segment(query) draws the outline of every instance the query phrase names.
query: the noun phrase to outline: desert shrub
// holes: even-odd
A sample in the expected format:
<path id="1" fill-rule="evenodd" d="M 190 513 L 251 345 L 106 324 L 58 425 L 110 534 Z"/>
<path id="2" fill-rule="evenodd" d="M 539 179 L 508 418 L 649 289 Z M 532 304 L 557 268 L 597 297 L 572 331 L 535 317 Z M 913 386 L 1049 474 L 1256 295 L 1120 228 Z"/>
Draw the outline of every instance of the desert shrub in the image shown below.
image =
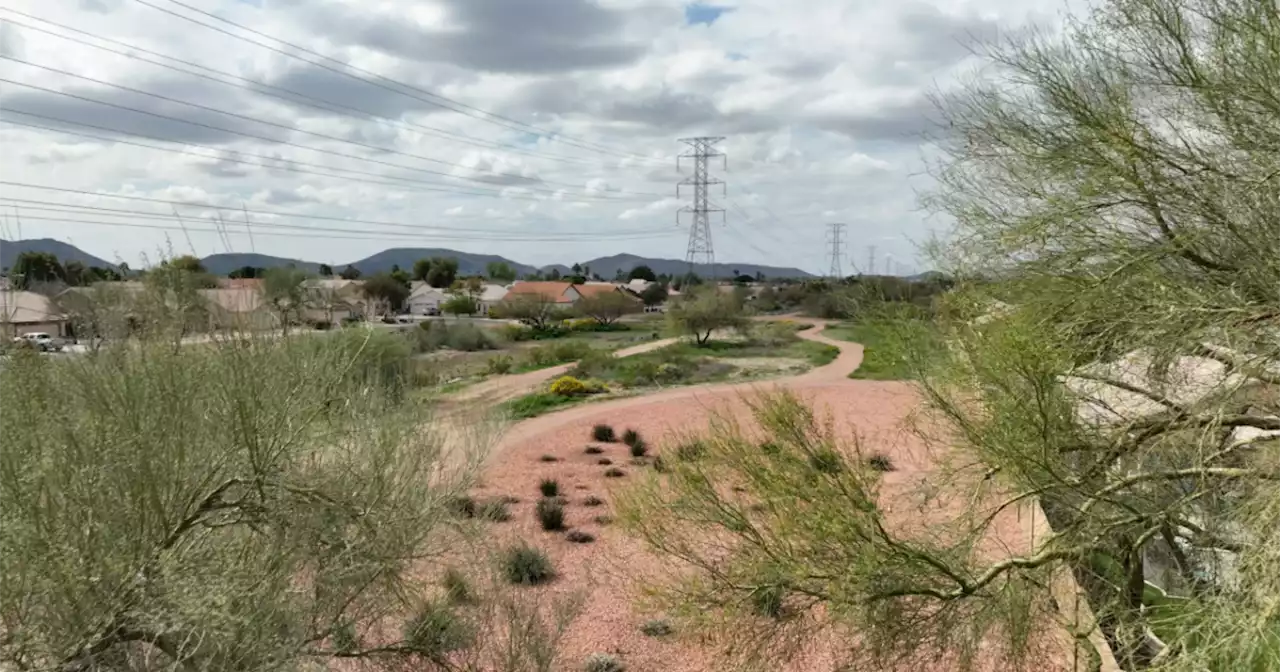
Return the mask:
<path id="1" fill-rule="evenodd" d="M 507 547 L 501 558 L 501 564 L 504 576 L 509 583 L 523 585 L 537 585 L 549 582 L 555 577 L 554 567 L 545 553 L 540 550 L 523 543 Z"/>
<path id="2" fill-rule="evenodd" d="M 508 505 L 520 503 L 521 499 L 513 495 L 504 495 L 499 498 L 500 501 Z"/>
<path id="3" fill-rule="evenodd" d="M 542 529 L 549 531 L 556 531 L 564 529 L 564 509 L 561 503 L 553 499 L 542 499 L 537 504 L 535 508 L 535 514 L 538 519 Z"/>
<path id="4" fill-rule="evenodd" d="M 881 453 L 875 453 L 867 458 L 866 463 L 872 469 L 879 472 L 891 472 L 897 470 L 891 459 L 888 455 Z"/>
<path id="5" fill-rule="evenodd" d="M 612 516 L 602 514 L 597 516 L 592 519 L 594 523 L 600 526 L 607 526 L 615 522 Z"/>
<path id="6" fill-rule="evenodd" d="M 612 655 L 603 653 L 594 653 L 589 656 L 584 664 L 583 672 L 624 672 L 626 668 L 624 664 L 616 657 Z"/>
<path id="7" fill-rule="evenodd" d="M 609 351 L 598 349 L 592 349 L 579 358 L 577 364 L 571 373 L 576 377 L 583 378 L 606 376 L 620 365 L 621 360 L 615 357 Z"/>
<path id="8" fill-rule="evenodd" d="M 605 504 L 604 500 L 597 496 L 592 495 L 585 498 L 582 502 L 583 506 L 594 507 L 601 506 Z"/>
<path id="9" fill-rule="evenodd" d="M 475 499 L 470 496 L 464 495 L 457 495 L 449 498 L 446 504 L 449 511 L 458 517 L 465 518 L 471 518 L 475 516 L 477 511 L 477 505 Z"/>
<path id="10" fill-rule="evenodd" d="M 448 602 L 455 605 L 464 605 L 477 603 L 478 598 L 466 575 L 460 570 L 453 567 L 448 567 L 441 578 L 441 584 Z"/>
<path id="11" fill-rule="evenodd" d="M 431 658 L 438 659 L 451 652 L 466 648 L 474 644 L 475 632 L 448 603 L 429 602 L 421 607 L 415 616 L 406 623 L 403 636 L 406 644 L 422 655 Z"/>
<path id="12" fill-rule="evenodd" d="M 670 622 L 664 619 L 653 619 L 642 624 L 640 629 L 643 634 L 650 637 L 662 637 L 670 635 L 674 633 L 674 629 Z"/>
<path id="13" fill-rule="evenodd" d="M 596 538 L 595 536 L 585 531 L 576 529 L 568 532 L 565 539 L 573 543 L 585 544 L 594 542 Z"/>
<path id="14" fill-rule="evenodd" d="M 635 441 L 629 444 L 630 452 L 633 457 L 638 458 L 644 457 L 648 451 L 648 446 L 643 439 L 637 438 Z"/>
<path id="15" fill-rule="evenodd" d="M 702 458 L 705 454 L 707 450 L 706 445 L 702 442 L 697 440 L 693 440 L 680 444 L 675 451 L 675 456 L 682 461 L 696 461 Z"/>
<path id="16" fill-rule="evenodd" d="M 597 464 L 604 466 L 612 465 L 613 461 L 609 458 L 601 458 L 597 460 Z"/>
<path id="17" fill-rule="evenodd" d="M 665 473 L 667 470 L 667 466 L 662 457 L 663 456 L 657 456 L 654 458 L 653 465 L 654 469 L 659 473 Z"/>
<path id="18" fill-rule="evenodd" d="M 504 375 L 510 372 L 514 366 L 514 361 L 510 355 L 498 355 L 489 359 L 487 363 L 487 369 L 488 373 L 496 375 Z"/>
<path id="19" fill-rule="evenodd" d="M 598 424 L 593 426 L 592 431 L 592 438 L 596 441 L 610 443 L 617 441 L 615 431 L 611 426 L 604 424 Z"/>
<path id="20" fill-rule="evenodd" d="M 513 418 L 528 418 L 537 416 L 573 402 L 574 398 L 554 394 L 547 392 L 537 392 L 522 396 L 505 403 L 504 407 Z"/>
<path id="21" fill-rule="evenodd" d="M 558 481 L 554 479 L 542 479 L 539 484 L 539 492 L 545 497 L 554 497 L 558 495 L 560 490 Z"/>
<path id="22" fill-rule="evenodd" d="M 781 321 L 759 323 L 753 326 L 750 335 L 751 341 L 758 345 L 770 347 L 778 347 L 796 341 L 796 324 L 792 322 Z"/>
<path id="23" fill-rule="evenodd" d="M 550 463 L 559 461 L 559 458 L 548 454 L 544 454 L 540 456 L 539 461 L 544 462 Z"/>
<path id="24" fill-rule="evenodd" d="M 526 366 L 541 368 L 578 360 L 584 356 L 588 355 L 592 350 L 589 344 L 576 340 L 572 340 L 533 347 L 525 352 Z"/>
<path id="25" fill-rule="evenodd" d="M 827 474 L 832 474 L 839 473 L 843 468 L 843 461 L 839 454 L 832 450 L 826 449 L 820 449 L 811 454 L 809 460 L 812 467 L 817 471 Z"/>
<path id="26" fill-rule="evenodd" d="M 502 499 L 488 501 L 481 505 L 477 513 L 477 517 L 483 520 L 491 522 L 505 522 L 511 519 L 511 514 L 508 508 L 508 503 Z"/>
<path id="27" fill-rule="evenodd" d="M 419 324 L 419 328 L 414 331 L 415 350 L 419 352 L 428 352 L 445 348 L 469 352 L 492 349 L 496 347 L 494 341 L 486 331 L 470 323 L 452 323 L 436 320 L 429 320 Z"/>
<path id="28" fill-rule="evenodd" d="M 757 587 L 750 595 L 750 602 L 753 611 L 759 615 L 774 618 L 779 618 L 783 615 L 786 590 L 781 583 Z"/>
<path id="29" fill-rule="evenodd" d="M 604 473 L 605 476 L 611 478 L 619 478 L 625 476 L 625 472 L 622 470 L 615 467 L 607 470 Z"/>
<path id="30" fill-rule="evenodd" d="M 627 445 L 630 446 L 639 441 L 641 437 L 637 431 L 631 428 L 627 428 L 623 433 L 622 438 L 622 442 Z"/>
<path id="31" fill-rule="evenodd" d="M 587 454 L 600 454 L 604 452 L 602 447 L 591 445 L 585 448 L 584 451 Z"/>
<path id="32" fill-rule="evenodd" d="M 562 396 L 581 396 L 587 394 L 587 388 L 582 381 L 574 377 L 566 375 L 559 378 L 553 382 L 549 389 L 550 393 Z"/>

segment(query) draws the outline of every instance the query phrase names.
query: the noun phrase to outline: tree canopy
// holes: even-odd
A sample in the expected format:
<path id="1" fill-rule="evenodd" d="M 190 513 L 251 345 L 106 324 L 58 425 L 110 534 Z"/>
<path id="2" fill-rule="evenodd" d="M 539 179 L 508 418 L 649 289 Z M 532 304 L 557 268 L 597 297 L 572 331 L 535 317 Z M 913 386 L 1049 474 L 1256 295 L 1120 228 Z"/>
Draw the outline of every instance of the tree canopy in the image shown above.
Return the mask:
<path id="1" fill-rule="evenodd" d="M 340 274 L 340 278 L 347 280 L 355 280 L 361 278 L 361 273 L 359 269 L 349 264 L 343 270 Z"/>
<path id="2" fill-rule="evenodd" d="M 734 293 L 722 292 L 714 285 L 693 288 L 667 309 L 667 319 L 676 330 L 692 337 L 697 345 L 705 345 L 716 330 L 733 329 L 742 329 L 748 322 L 742 301 Z"/>
<path id="3" fill-rule="evenodd" d="M 457 277 L 459 266 L 458 260 L 453 257 L 433 257 L 429 259 L 419 259 L 414 264 L 412 275 L 413 279 L 425 282 L 433 288 L 447 288 L 451 286 Z"/>
<path id="4" fill-rule="evenodd" d="M 61 281 L 65 279 L 65 269 L 57 257 L 51 253 L 41 252 L 24 251 L 17 256 L 9 274 L 20 288 L 28 288 L 34 283 Z"/>
<path id="5" fill-rule="evenodd" d="M 380 273 L 368 277 L 364 282 L 362 290 L 365 295 L 384 303 L 387 310 L 396 311 L 401 310 L 410 293 L 410 289 L 406 284 L 386 273 Z"/>
<path id="6" fill-rule="evenodd" d="M 585 296 L 578 300 L 574 307 L 576 312 L 591 318 L 600 324 L 605 325 L 611 324 L 627 314 L 637 312 L 641 305 L 640 301 L 619 291 L 612 291 Z"/>
<path id="7" fill-rule="evenodd" d="M 489 262 L 486 266 L 486 276 L 492 280 L 499 283 L 509 283 L 514 281 L 517 277 L 517 273 L 510 265 L 505 262 L 498 262 Z"/>
<path id="8" fill-rule="evenodd" d="M 646 265 L 639 265 L 632 268 L 626 275 L 626 280 L 634 280 L 638 279 L 653 282 L 657 281 L 657 277 L 651 268 Z"/>
<path id="9" fill-rule="evenodd" d="M 502 301 L 499 307 L 499 312 L 503 317 L 517 320 L 535 329 L 546 329 L 550 323 L 563 317 L 564 311 L 556 301 L 555 297 L 540 293 L 522 293 Z"/>

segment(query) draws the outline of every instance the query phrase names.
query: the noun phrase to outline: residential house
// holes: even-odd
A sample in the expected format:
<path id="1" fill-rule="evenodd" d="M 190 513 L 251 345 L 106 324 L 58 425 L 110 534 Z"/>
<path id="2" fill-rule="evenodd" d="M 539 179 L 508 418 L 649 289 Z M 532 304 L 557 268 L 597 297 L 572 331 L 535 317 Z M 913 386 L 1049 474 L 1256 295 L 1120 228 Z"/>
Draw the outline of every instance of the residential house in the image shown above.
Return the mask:
<path id="1" fill-rule="evenodd" d="M 0 291 L 0 329 L 7 338 L 29 333 L 44 332 L 56 337 L 66 337 L 67 317 L 48 296 L 28 291 L 11 291 Z"/>
<path id="2" fill-rule="evenodd" d="M 264 284 L 264 280 L 260 278 L 216 278 L 217 286 L 221 289 L 255 289 L 261 291 Z"/>
<path id="3" fill-rule="evenodd" d="M 488 315 L 490 309 L 495 305 L 503 301 L 507 295 L 510 287 L 496 284 L 485 284 L 478 298 L 479 310 L 479 315 Z"/>
<path id="4" fill-rule="evenodd" d="M 415 315 L 434 315 L 439 314 L 441 305 L 450 298 L 449 294 L 443 289 L 433 287 L 422 281 L 414 281 L 411 285 L 411 291 L 406 303 L 407 313 Z"/>
<path id="5" fill-rule="evenodd" d="M 306 280 L 307 306 L 302 313 L 303 322 L 336 324 L 348 319 L 367 318 L 371 316 L 372 302 L 363 294 L 363 281 L 338 278 L 320 278 Z"/>
<path id="6" fill-rule="evenodd" d="M 582 295 L 574 284 L 566 281 L 518 281 L 511 286 L 504 296 L 504 300 L 514 300 L 521 296 L 544 296 L 558 304 L 572 305 L 578 301 Z"/>
<path id="7" fill-rule="evenodd" d="M 87 286 L 69 287 L 54 298 L 56 305 L 68 317 L 67 334 L 78 339 L 97 338 L 122 335 L 135 328 L 140 313 L 139 298 L 146 290 L 145 282 L 136 281 L 99 281 Z"/>
<path id="8" fill-rule="evenodd" d="M 236 329 L 255 330 L 275 329 L 280 326 L 279 319 L 266 302 L 261 291 L 250 288 L 220 288 L 197 290 L 198 294 L 206 300 L 210 330 Z"/>

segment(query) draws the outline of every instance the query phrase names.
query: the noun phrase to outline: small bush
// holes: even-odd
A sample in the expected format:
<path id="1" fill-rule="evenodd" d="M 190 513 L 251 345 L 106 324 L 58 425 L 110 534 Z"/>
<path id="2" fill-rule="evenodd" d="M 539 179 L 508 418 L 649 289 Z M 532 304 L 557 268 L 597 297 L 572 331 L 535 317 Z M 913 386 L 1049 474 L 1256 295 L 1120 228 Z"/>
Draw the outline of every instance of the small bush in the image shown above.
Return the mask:
<path id="1" fill-rule="evenodd" d="M 511 514 L 508 508 L 508 503 L 503 499 L 489 501 L 480 506 L 477 514 L 480 519 L 491 522 L 505 522 L 511 519 Z"/>
<path id="2" fill-rule="evenodd" d="M 448 604 L 432 602 L 423 606 L 413 618 L 406 623 L 404 631 L 405 642 L 422 655 L 431 658 L 439 658 L 451 652 L 469 647 L 474 643 L 475 633 Z"/>
<path id="3" fill-rule="evenodd" d="M 664 619 L 654 619 L 643 623 L 640 629 L 643 634 L 650 637 L 662 637 L 670 635 L 674 633 L 674 629 L 670 622 Z"/>
<path id="4" fill-rule="evenodd" d="M 626 668 L 624 664 L 616 657 L 612 655 L 603 653 L 594 653 L 586 659 L 583 669 L 584 672 L 624 672 Z"/>
<path id="5" fill-rule="evenodd" d="M 604 449 L 598 446 L 592 445 L 585 448 L 584 453 L 591 455 L 600 454 L 604 453 Z"/>
<path id="6" fill-rule="evenodd" d="M 604 500 L 597 496 L 592 495 L 587 497 L 583 499 L 582 503 L 584 506 L 593 507 L 601 506 L 605 504 Z"/>
<path id="7" fill-rule="evenodd" d="M 573 402 L 574 398 L 557 395 L 549 393 L 535 392 L 517 398 L 504 403 L 503 405 L 513 418 L 529 418 L 537 416 Z"/>
<path id="8" fill-rule="evenodd" d="M 767 455 L 776 455 L 781 452 L 781 448 L 775 443 L 767 441 L 760 445 L 760 450 Z"/>
<path id="9" fill-rule="evenodd" d="M 622 438 L 623 443 L 629 446 L 633 445 L 641 440 L 639 433 L 635 430 L 631 428 L 627 428 L 623 433 Z"/>
<path id="10" fill-rule="evenodd" d="M 542 529 L 549 531 L 558 531 L 564 529 L 564 509 L 561 503 L 552 499 L 543 499 L 538 502 L 535 509 L 535 513 L 540 523 Z"/>
<path id="11" fill-rule="evenodd" d="M 595 541 L 595 536 L 585 531 L 575 529 L 567 533 L 565 538 L 570 542 L 582 544 L 591 543 Z"/>
<path id="12" fill-rule="evenodd" d="M 785 587 L 778 584 L 757 588 L 751 595 L 751 606 L 757 614 L 775 619 L 782 617 L 784 608 L 783 601 L 785 595 Z"/>
<path id="13" fill-rule="evenodd" d="M 502 568 L 506 579 L 512 584 L 525 585 L 537 585 L 549 582 L 555 577 L 555 571 L 549 558 L 540 550 L 523 543 L 506 548 L 502 557 Z"/>
<path id="14" fill-rule="evenodd" d="M 663 460 L 662 456 L 656 456 L 653 461 L 653 466 L 655 470 L 659 473 L 666 473 L 668 470 L 666 465 Z"/>
<path id="15" fill-rule="evenodd" d="M 641 439 L 637 437 L 634 442 L 628 444 L 630 448 L 631 455 L 636 458 L 642 458 L 648 453 L 648 445 Z"/>
<path id="16" fill-rule="evenodd" d="M 445 572 L 441 580 L 441 584 L 445 592 L 445 596 L 449 603 L 456 605 L 474 604 L 477 600 L 475 592 L 464 574 L 458 569 L 450 567 Z"/>
<path id="17" fill-rule="evenodd" d="M 560 459 L 552 455 L 546 454 L 540 455 L 539 461 L 549 463 L 558 462 Z"/>
<path id="18" fill-rule="evenodd" d="M 476 515 L 477 509 L 476 501 L 472 497 L 465 495 L 459 495 L 451 497 L 447 502 L 446 505 L 450 512 L 454 515 L 461 518 L 472 518 Z"/>
<path id="19" fill-rule="evenodd" d="M 587 395 L 587 386 L 580 380 L 571 376 L 566 376 L 561 377 L 552 383 L 549 390 L 552 394 L 569 397 Z"/>
<path id="20" fill-rule="evenodd" d="M 614 430 L 611 426 L 604 424 L 598 424 L 593 426 L 591 435 L 593 440 L 606 443 L 611 443 L 616 442 L 616 435 Z"/>
<path id="21" fill-rule="evenodd" d="M 609 458 L 601 458 L 597 460 L 597 464 L 604 466 L 612 465 L 613 461 Z"/>
<path id="22" fill-rule="evenodd" d="M 872 469 L 879 472 L 891 472 L 896 470 L 896 467 L 889 456 L 882 453 L 876 453 L 867 458 L 867 465 Z"/>
<path id="23" fill-rule="evenodd" d="M 539 484 L 539 492 L 545 497 L 556 497 L 559 493 L 559 483 L 554 479 L 543 479 Z"/>
<path id="24" fill-rule="evenodd" d="M 489 374 L 502 375 L 509 373 L 514 367 L 514 360 L 508 355 L 498 355 L 489 359 L 487 363 L 487 370 Z"/>
<path id="25" fill-rule="evenodd" d="M 607 526 L 613 523 L 613 517 L 608 515 L 598 515 L 592 519 L 594 523 L 600 526 Z"/>
<path id="26" fill-rule="evenodd" d="M 611 478 L 619 478 L 625 476 L 625 472 L 623 470 L 616 468 L 610 468 L 604 472 L 604 476 Z"/>
<path id="27" fill-rule="evenodd" d="M 509 495 L 504 495 L 499 498 L 501 502 L 508 505 L 520 503 L 521 499 L 518 497 L 507 494 Z"/>
<path id="28" fill-rule="evenodd" d="M 834 451 L 826 449 L 822 449 L 814 453 L 810 456 L 810 465 L 817 471 L 827 474 L 835 474 L 840 472 L 843 467 L 843 462 L 840 456 Z"/>
<path id="29" fill-rule="evenodd" d="M 682 461 L 692 462 L 701 459 L 707 451 L 706 445 L 703 442 L 695 440 L 681 444 L 676 449 L 675 453 L 677 458 Z"/>

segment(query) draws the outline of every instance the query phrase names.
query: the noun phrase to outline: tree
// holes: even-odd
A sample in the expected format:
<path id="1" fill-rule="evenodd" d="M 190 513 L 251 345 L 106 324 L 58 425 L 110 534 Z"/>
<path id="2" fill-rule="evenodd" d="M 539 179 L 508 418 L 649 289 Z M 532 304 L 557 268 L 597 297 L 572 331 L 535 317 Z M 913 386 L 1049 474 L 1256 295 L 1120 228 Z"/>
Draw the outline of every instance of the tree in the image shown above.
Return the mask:
<path id="1" fill-rule="evenodd" d="M 105 267 L 91 266 L 86 270 L 87 279 L 87 283 L 91 284 L 95 282 L 114 281 L 119 281 L 123 279 L 121 271 L 111 267 Z M 127 273 L 127 267 L 122 265 L 122 267 Z"/>
<path id="2" fill-rule="evenodd" d="M 191 273 L 200 274 L 208 273 L 200 259 L 191 255 L 181 255 L 171 259 L 165 260 L 162 264 L 174 269 Z"/>
<path id="3" fill-rule="evenodd" d="M 42 283 L 62 281 L 65 277 L 65 269 L 53 253 L 26 251 L 19 253 L 10 272 L 10 277 L 17 279 L 15 284 L 20 288 L 25 289 L 36 283 Z"/>
<path id="4" fill-rule="evenodd" d="M 301 322 L 303 313 L 308 307 L 309 296 L 306 288 L 307 274 L 300 269 L 292 266 L 268 269 L 263 276 L 262 292 L 264 300 L 269 304 L 280 320 L 283 335 L 288 335 L 290 323 Z"/>
<path id="5" fill-rule="evenodd" d="M 228 273 L 228 277 L 234 279 L 249 279 L 264 278 L 267 269 L 256 267 L 246 265 L 239 268 L 235 269 Z"/>
<path id="6" fill-rule="evenodd" d="M 517 320 L 536 330 L 544 330 L 554 321 L 561 319 L 564 312 L 556 301 L 555 297 L 540 293 L 522 293 L 501 302 L 499 309 L 501 315 L 508 318 Z"/>
<path id="7" fill-rule="evenodd" d="M 459 264 L 457 259 L 452 257 L 446 258 L 434 257 L 429 260 L 427 271 L 422 279 L 429 285 L 436 288 L 446 288 L 452 285 L 458 274 Z M 417 264 L 415 264 L 415 274 L 417 269 Z"/>
<path id="8" fill-rule="evenodd" d="M 653 282 L 640 292 L 639 296 L 645 306 L 655 306 L 663 304 L 668 298 L 669 293 L 665 284 L 657 282 Z"/>
<path id="9" fill-rule="evenodd" d="M 720 292 L 714 285 L 690 291 L 667 310 L 667 318 L 675 329 L 692 337 L 697 345 L 704 346 L 716 330 L 745 328 L 747 320 L 742 303 L 732 293 Z"/>
<path id="10" fill-rule="evenodd" d="M 652 282 L 656 282 L 658 278 L 650 267 L 646 265 L 639 265 L 632 268 L 627 275 L 627 280 L 634 280 L 638 279 Z"/>
<path id="11" fill-rule="evenodd" d="M 487 277 L 496 282 L 506 284 L 513 282 L 517 275 L 515 271 L 510 265 L 505 262 L 489 262 L 486 266 L 486 273 Z"/>
<path id="12" fill-rule="evenodd" d="M 561 279 L 561 274 L 559 269 L 553 268 L 547 275 L 547 280 L 553 281 L 557 281 Z"/>
<path id="13" fill-rule="evenodd" d="M 332 277 L 334 274 L 332 267 L 330 265 L 321 263 L 318 267 L 318 275 L 322 277 Z"/>
<path id="14" fill-rule="evenodd" d="M 395 312 L 399 312 L 402 308 L 410 293 L 410 289 L 406 284 L 386 273 L 381 273 L 370 276 L 364 283 L 362 289 L 365 295 L 378 301 L 384 305 L 384 310 Z"/>
<path id="15" fill-rule="evenodd" d="M 412 280 L 410 274 L 402 269 L 397 265 L 393 265 L 389 274 L 393 279 L 405 286 L 406 289 L 410 289 Z"/>
<path id="16" fill-rule="evenodd" d="M 89 283 L 91 279 L 88 273 L 88 269 L 81 262 L 74 260 L 70 260 L 64 264 L 64 278 L 67 285 L 74 286 L 81 286 Z"/>
<path id="17" fill-rule="evenodd" d="M 640 307 L 640 303 L 635 299 L 618 291 L 583 296 L 573 307 L 579 314 L 587 316 L 595 320 L 598 324 L 607 325 L 612 324 L 625 315 L 636 312 Z"/>
<path id="18" fill-rule="evenodd" d="M 355 266 L 348 264 L 340 274 L 340 278 L 347 280 L 355 280 L 361 277 L 361 272 Z"/>
<path id="19" fill-rule="evenodd" d="M 423 258 L 415 261 L 413 265 L 412 274 L 412 278 L 417 281 L 426 282 L 432 266 L 432 259 Z"/>
<path id="20" fill-rule="evenodd" d="M 1011 662 L 1037 661 L 1038 626 L 1064 621 L 1077 632 L 1090 669 L 1111 654 L 1122 670 L 1277 670 L 1277 620 L 1254 616 L 1280 599 L 1280 559 L 1275 550 L 1280 494 L 1275 485 L 1280 352 L 1275 189 L 1261 189 L 1280 168 L 1274 86 L 1280 31 L 1274 4 L 1231 0 L 1125 0 L 1112 2 L 1058 34 L 1009 45 L 993 52 L 1001 78 L 971 85 L 944 99 L 938 187 L 926 204 L 954 218 L 956 229 L 934 257 L 958 282 L 937 298 L 932 320 L 890 316 L 885 346 L 904 363 L 926 405 L 915 431 L 956 458 L 929 471 L 929 488 L 882 487 L 870 445 L 844 445 L 797 399 L 774 399 L 757 405 L 764 435 L 721 431 L 707 441 L 706 460 L 673 468 L 658 500 L 656 487 L 635 498 L 622 517 L 658 548 L 683 556 L 694 569 L 683 607 L 747 606 L 763 585 L 783 604 L 859 634 L 865 655 L 896 660 L 949 647 L 968 668 L 979 645 Z M 904 501 L 969 501 L 962 514 L 921 520 L 925 535 L 895 527 L 883 506 L 894 492 Z M 1052 529 L 994 555 L 980 552 L 1025 504 L 1037 502 Z M 1090 620 L 1075 624 L 1073 595 L 1052 588 L 1073 578 L 1107 647 L 1089 648 Z M 732 551 L 715 559 L 680 541 L 710 537 Z M 714 490 L 722 483 L 744 484 L 731 498 Z M 761 641 L 783 628 L 750 628 Z M 768 502 L 759 516 L 749 502 Z"/>
<path id="21" fill-rule="evenodd" d="M 478 303 L 474 297 L 465 293 L 460 293 L 452 296 L 445 301 L 441 306 L 441 312 L 456 315 L 473 315 L 480 311 Z"/>

